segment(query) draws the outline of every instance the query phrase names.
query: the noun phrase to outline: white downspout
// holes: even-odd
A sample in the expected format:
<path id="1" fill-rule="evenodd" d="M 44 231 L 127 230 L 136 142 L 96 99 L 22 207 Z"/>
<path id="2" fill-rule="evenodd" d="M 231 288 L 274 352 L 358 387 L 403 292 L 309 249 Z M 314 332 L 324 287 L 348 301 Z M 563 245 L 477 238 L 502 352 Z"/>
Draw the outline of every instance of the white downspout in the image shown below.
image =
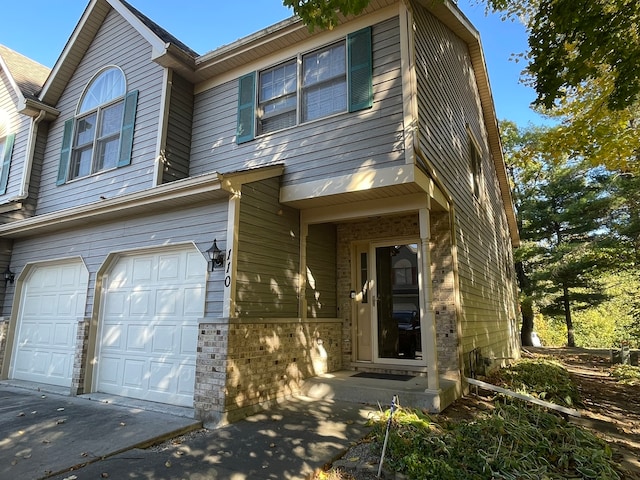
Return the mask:
<path id="1" fill-rule="evenodd" d="M 22 187 L 19 195 L 8 200 L 12 202 L 23 200 L 27 198 L 29 194 L 30 180 L 34 157 L 38 125 L 44 118 L 46 114 L 45 110 L 41 110 L 38 116 L 33 121 L 28 140 L 26 156 L 23 171 Z"/>

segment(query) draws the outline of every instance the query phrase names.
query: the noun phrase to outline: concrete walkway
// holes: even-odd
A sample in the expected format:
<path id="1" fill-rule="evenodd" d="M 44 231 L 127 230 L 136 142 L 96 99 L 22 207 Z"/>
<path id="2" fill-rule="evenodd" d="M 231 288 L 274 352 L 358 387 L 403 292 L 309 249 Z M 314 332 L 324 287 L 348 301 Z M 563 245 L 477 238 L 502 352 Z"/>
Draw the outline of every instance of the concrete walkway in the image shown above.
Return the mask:
<path id="1" fill-rule="evenodd" d="M 58 480 L 69 479 L 187 479 L 191 480 L 208 479 L 305 479 L 315 470 L 336 458 L 368 432 L 367 421 L 374 413 L 371 407 L 353 403 L 297 397 L 270 410 L 215 430 L 205 430 L 192 418 L 176 415 L 174 411 L 155 411 L 129 406 L 121 406 L 98 396 L 92 400 L 18 388 L 0 382 L 0 478 L 30 479 L 51 478 Z M 175 439 L 158 445 L 162 440 Z"/>

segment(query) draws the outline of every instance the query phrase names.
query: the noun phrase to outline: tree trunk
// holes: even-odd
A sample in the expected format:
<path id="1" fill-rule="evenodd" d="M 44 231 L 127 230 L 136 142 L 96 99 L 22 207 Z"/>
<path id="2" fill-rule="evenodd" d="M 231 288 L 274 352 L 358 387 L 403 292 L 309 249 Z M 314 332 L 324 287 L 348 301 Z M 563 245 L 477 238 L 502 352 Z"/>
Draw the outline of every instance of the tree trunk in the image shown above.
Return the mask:
<path id="1" fill-rule="evenodd" d="M 521 342 L 522 346 L 533 346 L 531 335 L 533 331 L 534 327 L 534 317 L 532 305 L 532 301 L 530 297 L 525 297 L 521 302 L 522 325 L 521 332 Z"/>
<path id="2" fill-rule="evenodd" d="M 574 329 L 573 327 L 570 307 L 569 294 L 569 290 L 565 283 L 563 285 L 563 300 L 565 315 L 565 320 L 567 328 L 567 343 L 568 347 L 575 347 Z"/>
<path id="3" fill-rule="evenodd" d="M 531 337 L 534 327 L 533 302 L 529 296 L 530 282 L 524 268 L 523 262 L 519 261 L 515 263 L 515 268 L 518 284 L 523 295 L 521 302 L 522 325 L 521 330 L 521 346 L 534 346 Z"/>

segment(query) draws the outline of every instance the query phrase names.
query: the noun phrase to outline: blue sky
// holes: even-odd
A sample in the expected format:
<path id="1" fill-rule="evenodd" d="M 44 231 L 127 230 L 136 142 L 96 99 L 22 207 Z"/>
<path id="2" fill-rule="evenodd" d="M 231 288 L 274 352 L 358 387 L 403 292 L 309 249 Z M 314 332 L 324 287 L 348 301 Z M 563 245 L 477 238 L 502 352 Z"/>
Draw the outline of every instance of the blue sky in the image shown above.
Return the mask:
<path id="1" fill-rule="evenodd" d="M 180 0 L 127 0 L 135 7 L 200 54 L 207 52 L 291 16 L 291 12 L 282 5 L 281 0 Z M 511 61 L 512 54 L 523 53 L 528 45 L 524 27 L 517 22 L 501 21 L 497 15 L 485 16 L 483 5 L 477 5 L 475 0 L 458 0 L 460 8 L 481 33 L 498 118 L 512 120 L 521 126 L 531 123 L 538 124 L 544 122 L 543 118 L 531 111 L 529 105 L 536 95 L 533 90 L 521 84 L 519 76 L 524 64 Z M 53 66 L 87 5 L 88 0 L 30 0 L 26 3 L 15 1 L 3 1 L 3 25 L 0 31 L 0 43 L 49 67 Z"/>

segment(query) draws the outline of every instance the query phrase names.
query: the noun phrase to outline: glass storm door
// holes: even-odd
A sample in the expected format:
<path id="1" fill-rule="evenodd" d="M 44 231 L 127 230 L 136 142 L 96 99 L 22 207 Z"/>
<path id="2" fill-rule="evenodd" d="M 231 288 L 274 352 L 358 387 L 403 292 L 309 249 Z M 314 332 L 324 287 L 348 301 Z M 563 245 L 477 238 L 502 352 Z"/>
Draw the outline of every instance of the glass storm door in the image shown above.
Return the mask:
<path id="1" fill-rule="evenodd" d="M 404 363 L 423 359 L 422 348 L 418 273 L 419 257 L 417 244 L 408 244 L 404 245 L 375 246 L 375 285 L 373 291 L 375 296 L 371 299 L 373 310 L 376 352 L 378 361 L 390 363 Z"/>
<path id="2" fill-rule="evenodd" d="M 358 290 L 354 292 L 356 305 L 356 316 L 357 320 L 356 325 L 356 361 L 373 361 L 372 334 L 372 315 L 370 287 L 371 285 L 369 261 L 369 244 L 365 245 L 359 245 L 356 250 L 356 283 Z"/>

